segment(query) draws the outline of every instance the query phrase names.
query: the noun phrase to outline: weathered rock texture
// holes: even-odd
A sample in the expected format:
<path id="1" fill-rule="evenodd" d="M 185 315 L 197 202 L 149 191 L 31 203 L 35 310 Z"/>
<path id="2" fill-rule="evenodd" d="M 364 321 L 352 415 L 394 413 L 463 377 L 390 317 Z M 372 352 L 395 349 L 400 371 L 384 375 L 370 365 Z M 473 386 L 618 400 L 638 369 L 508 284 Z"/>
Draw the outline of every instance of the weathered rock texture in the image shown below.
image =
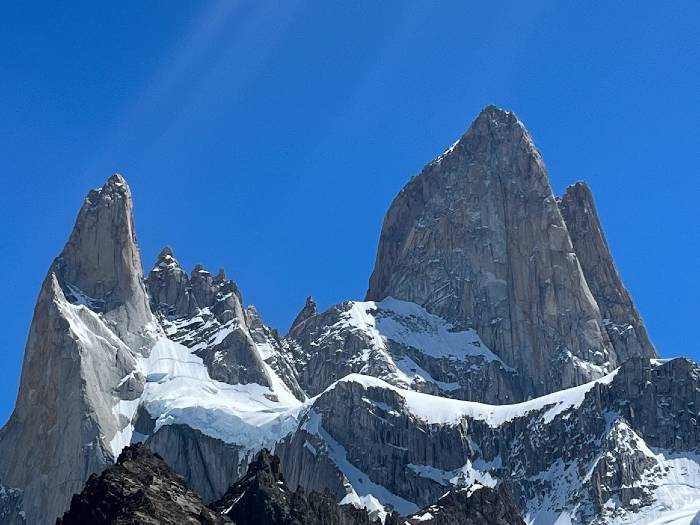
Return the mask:
<path id="1" fill-rule="evenodd" d="M 623 348 L 619 354 L 611 344 L 597 303 L 589 288 L 567 229 L 549 183 L 544 163 L 522 123 L 512 113 L 490 106 L 481 113 L 463 137 L 407 184 L 393 202 L 384 220 L 376 261 L 367 292 L 368 300 L 380 300 L 390 296 L 416 303 L 454 323 L 458 328 L 475 328 L 490 349 L 521 374 L 521 387 L 526 396 L 544 394 L 591 380 L 614 368 L 628 352 Z"/>
<path id="2" fill-rule="evenodd" d="M 444 495 L 433 505 L 407 519 L 404 523 L 410 525 L 525 525 L 520 513 L 503 485 L 495 489 L 476 484 L 467 488 L 450 491 Z"/>
<path id="3" fill-rule="evenodd" d="M 591 191 L 585 182 L 578 182 L 568 188 L 558 204 L 565 221 L 575 250 L 592 294 L 598 305 L 607 331 L 620 361 L 624 361 L 634 356 L 655 357 L 656 352 L 648 336 L 643 321 L 621 279 L 611 254 L 597 214 Z"/>
<path id="4" fill-rule="evenodd" d="M 305 304 L 292 323 L 290 328 L 290 332 L 292 331 L 311 317 L 315 316 L 318 312 L 316 303 L 312 296 L 308 296 L 306 300 Z"/>
<path id="5" fill-rule="evenodd" d="M 244 459 L 241 455 L 241 447 L 206 435 L 185 425 L 168 425 L 162 427 L 145 441 L 146 446 L 164 459 L 202 499 L 205 503 L 209 503 L 221 497 L 234 481 L 238 480 L 245 471 Z"/>
<path id="6" fill-rule="evenodd" d="M 277 446 L 288 482 L 312 489 L 331 487 L 340 499 L 378 484 L 386 491 L 384 499 L 400 511 L 432 504 L 452 486 L 506 483 L 526 521 L 537 524 L 552 524 L 560 517 L 575 524 L 605 524 L 616 518 L 621 523 L 642 522 L 664 505 L 692 504 L 698 493 L 695 480 L 700 473 L 697 457 L 700 434 L 696 419 L 700 398 L 700 368 L 683 358 L 664 363 L 635 357 L 627 361 L 615 375 L 574 390 L 553 394 L 542 400 L 509 407 L 492 407 L 436 398 L 398 389 L 375 379 L 351 376 L 317 398 L 298 431 Z"/>
<path id="7" fill-rule="evenodd" d="M 249 466 L 246 475 L 229 489 L 221 500 L 211 506 L 219 512 L 229 517 L 238 525 L 380 525 L 381 521 L 370 519 L 367 511 L 351 506 L 339 506 L 334 498 L 328 494 L 311 493 L 307 495 L 303 490 L 291 490 L 284 480 L 280 467 L 279 458 L 270 454 L 268 450 L 262 450 Z"/>
<path id="8" fill-rule="evenodd" d="M 222 269 L 215 277 L 200 265 L 196 266 L 189 278 L 175 258 L 171 248 L 165 247 L 146 280 L 154 307 L 164 316 L 164 321 L 171 321 L 178 327 L 177 331 L 170 330 L 168 334 L 171 338 L 193 349 L 206 365 L 212 378 L 230 384 L 244 384 L 255 383 L 270 387 L 270 378 L 258 353 L 254 342 L 248 330 L 240 292 L 235 282 L 227 280 Z M 218 332 L 225 335 L 213 338 L 209 337 Z"/>
<path id="9" fill-rule="evenodd" d="M 304 321 L 294 325 L 287 336 L 296 365 L 299 382 L 311 397 L 319 394 L 337 380 L 351 373 L 360 373 L 383 379 L 398 386 L 432 394 L 461 399 L 495 403 L 505 403 L 520 399 L 522 394 L 518 389 L 518 372 L 506 365 L 491 352 L 473 331 L 458 332 L 450 324 L 415 305 L 391 299 L 377 303 L 347 301 L 334 306 L 323 312 L 307 317 Z"/>
<path id="10" fill-rule="evenodd" d="M 226 517 L 207 508 L 196 494 L 189 489 L 182 478 L 173 472 L 162 459 L 141 445 L 136 444 L 124 449 L 116 464 L 100 475 L 92 474 L 83 491 L 73 497 L 69 510 L 57 521 L 55 525 L 183 525 L 187 524 L 222 525 L 232 523 Z"/>
<path id="11" fill-rule="evenodd" d="M 42 285 L 27 341 L 17 404 L 9 422 L 0 432 L 0 482 L 8 487 L 21 489 L 28 524 L 50 523 L 63 512 L 71 495 L 79 490 L 90 474 L 101 471 L 115 459 L 118 434 L 128 423 L 115 416 L 113 409 L 119 402 L 139 398 L 144 380 L 136 369 L 135 353 L 147 352 L 155 322 L 148 306 L 133 226 L 131 194 L 122 177 L 114 174 L 102 188 L 89 193 L 75 223 L 75 227 L 62 253 L 53 263 Z"/>

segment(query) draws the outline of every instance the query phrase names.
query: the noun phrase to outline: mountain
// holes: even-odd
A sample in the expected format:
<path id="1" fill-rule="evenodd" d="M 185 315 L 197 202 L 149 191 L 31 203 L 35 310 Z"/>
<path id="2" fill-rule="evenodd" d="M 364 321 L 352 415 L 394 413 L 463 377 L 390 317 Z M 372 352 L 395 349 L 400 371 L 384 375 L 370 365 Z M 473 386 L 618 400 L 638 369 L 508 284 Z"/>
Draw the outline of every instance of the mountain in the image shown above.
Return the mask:
<path id="1" fill-rule="evenodd" d="M 390 297 L 416 303 L 462 329 L 475 329 L 491 351 L 519 372 L 518 385 L 524 399 L 581 384 L 609 373 L 621 363 L 621 357 L 629 357 L 628 347 L 652 358 L 656 354 L 630 301 L 619 303 L 619 319 L 635 318 L 641 331 L 628 337 L 635 343 L 614 346 L 606 328 L 606 321 L 587 280 L 568 227 L 549 183 L 544 163 L 527 130 L 514 114 L 491 106 L 485 109 L 461 138 L 408 183 L 392 203 L 383 223 L 375 267 L 370 280 L 367 299 L 377 301 Z M 596 257 L 608 266 L 614 266 L 605 243 L 591 233 L 587 243 L 586 227 L 597 222 L 593 206 L 589 206 L 590 222 L 574 230 L 586 264 Z M 580 216 L 568 203 L 577 200 L 566 197 L 563 202 L 571 220 Z M 622 284 L 611 276 L 617 291 L 624 291 Z M 584 253 L 589 247 L 596 250 L 595 256 Z"/>
<path id="2" fill-rule="evenodd" d="M 396 197 L 386 216 L 366 299 L 343 301 L 321 312 L 310 296 L 284 336 L 269 326 L 224 271 L 210 272 L 199 264 L 187 272 L 167 245 L 144 275 L 135 232 L 132 193 L 119 174 L 88 194 L 64 249 L 51 265 L 41 288 L 28 338 L 16 408 L 0 435 L 0 524 L 50 525 L 66 511 L 74 494 L 100 495 L 99 475 L 114 466 L 125 447 L 141 442 L 181 478 L 177 490 L 191 489 L 198 497 L 185 502 L 187 509 L 209 504 L 239 523 L 255 508 L 284 523 L 320 515 L 329 523 L 367 523 L 382 517 L 386 525 L 476 523 L 483 519 L 534 525 L 644 524 L 674 518 L 690 520 L 700 509 L 699 403 L 700 367 L 686 359 L 660 360 L 610 253 L 589 187 L 577 182 L 559 199 L 553 195 L 542 160 L 528 132 L 514 114 L 488 106 L 457 142 L 422 170 Z M 142 487 L 146 492 L 175 482 L 171 472 L 154 488 L 157 473 Z M 138 446 L 120 467 L 150 456 Z"/>
<path id="3" fill-rule="evenodd" d="M 187 487 L 182 477 L 178 476 L 162 459 L 141 445 L 133 445 L 125 448 L 114 465 L 99 475 L 94 474 L 89 478 L 83 491 L 73 497 L 68 511 L 56 521 L 56 525 L 137 525 L 182 525 L 186 524 L 217 525 L 232 524 L 230 520 L 206 507 L 195 493 Z"/>
<path id="4" fill-rule="evenodd" d="M 339 505 L 331 494 L 313 492 L 307 495 L 302 489 L 292 490 L 285 482 L 281 470 L 279 459 L 264 448 L 249 465 L 246 475 L 232 486 L 220 500 L 212 505 L 218 512 L 229 517 L 238 525 L 381 525 L 381 521 L 370 517 L 366 510 L 348 505 Z"/>
<path id="5" fill-rule="evenodd" d="M 497 490 L 477 484 L 470 487 L 449 491 L 437 500 L 435 504 L 403 521 L 408 525 L 481 525 L 485 524 L 498 525 L 525 525 L 509 495 L 502 485 Z"/>
<path id="6" fill-rule="evenodd" d="M 381 519 L 371 517 L 366 510 L 349 505 L 339 505 L 330 494 L 313 492 L 307 494 L 303 489 L 291 490 L 285 482 L 281 472 L 279 459 L 264 448 L 249 465 L 246 474 L 230 488 L 220 500 L 207 507 L 162 458 L 140 443 L 125 448 L 114 465 L 100 475 L 92 474 L 82 492 L 73 496 L 69 509 L 56 521 L 56 525 L 142 525 L 146 524 L 253 525 L 381 525 Z M 415 515 L 402 518 L 395 514 L 387 517 L 385 525 L 424 523 L 467 525 L 482 523 L 492 523 L 500 525 L 520 525 L 524 524 L 504 487 L 494 490 L 475 485 L 445 494 L 435 505 Z"/>
<path id="7" fill-rule="evenodd" d="M 16 407 L 9 421 L 0 433 L 0 484 L 22 490 L 27 523 L 49 522 L 61 513 L 72 494 L 79 491 L 90 474 L 101 471 L 112 463 L 131 437 L 123 434 L 129 422 L 120 412 L 121 407 L 131 407 L 143 392 L 145 377 L 139 372 L 137 360 L 152 345 L 157 332 L 157 323 L 149 307 L 133 222 L 131 193 L 123 178 L 115 174 L 103 187 L 88 194 L 78 215 L 74 229 L 61 254 L 54 260 L 42 285 L 29 332 Z"/>

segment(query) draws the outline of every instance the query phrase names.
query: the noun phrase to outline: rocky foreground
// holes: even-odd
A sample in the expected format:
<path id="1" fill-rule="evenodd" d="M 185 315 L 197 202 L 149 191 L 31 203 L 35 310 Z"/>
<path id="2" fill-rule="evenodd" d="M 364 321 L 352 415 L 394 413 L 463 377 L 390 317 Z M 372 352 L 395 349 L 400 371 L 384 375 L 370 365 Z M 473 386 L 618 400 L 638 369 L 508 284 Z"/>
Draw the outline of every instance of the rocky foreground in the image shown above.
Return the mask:
<path id="1" fill-rule="evenodd" d="M 159 456 L 140 444 L 135 444 L 123 450 L 116 464 L 100 475 L 92 475 L 82 493 L 74 496 L 68 511 L 56 521 L 56 525 L 182 525 L 186 524 L 219 525 L 382 525 L 380 518 L 371 518 L 367 511 L 350 505 L 339 505 L 331 495 L 314 492 L 307 494 L 301 489 L 291 490 L 284 480 L 277 457 L 264 450 L 250 464 L 244 477 L 230 488 L 222 498 L 208 507 Z M 395 514 L 388 516 L 384 525 L 412 525 L 416 523 L 442 525 L 474 525 L 487 523 L 497 525 L 525 525 L 505 489 L 494 490 L 475 485 L 469 488 L 448 492 L 434 505 L 416 515 L 403 518 Z"/>

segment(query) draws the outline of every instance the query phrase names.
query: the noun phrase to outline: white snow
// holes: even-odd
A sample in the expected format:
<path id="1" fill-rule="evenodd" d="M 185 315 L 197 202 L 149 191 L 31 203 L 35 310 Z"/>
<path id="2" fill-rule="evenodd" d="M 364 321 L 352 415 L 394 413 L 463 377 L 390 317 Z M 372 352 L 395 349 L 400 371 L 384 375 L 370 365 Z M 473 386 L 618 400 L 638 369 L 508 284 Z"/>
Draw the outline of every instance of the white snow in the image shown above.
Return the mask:
<path id="1" fill-rule="evenodd" d="M 477 373 L 482 364 L 497 362 L 506 370 L 513 371 L 486 347 L 474 330 L 455 331 L 451 324 L 439 317 L 431 314 L 416 304 L 389 297 L 379 302 L 367 301 L 363 302 L 355 301 L 347 303 L 347 310 L 339 314 L 339 320 L 320 336 L 335 341 L 340 331 L 355 330 L 369 336 L 370 341 L 367 348 L 361 350 L 353 359 L 353 363 L 360 363 L 360 373 L 376 375 L 400 387 L 420 389 L 427 383 L 433 383 L 444 391 L 453 391 L 461 387 L 458 382 L 444 382 L 436 379 L 408 355 L 391 353 L 392 343 L 402 348 L 411 349 L 432 358 L 469 362 Z M 383 363 L 378 373 L 376 363 Z"/>
<path id="2" fill-rule="evenodd" d="M 581 405 L 587 393 L 598 383 L 609 384 L 617 374 L 617 369 L 606 376 L 580 386 L 561 391 L 520 403 L 507 405 L 491 405 L 445 398 L 399 388 L 377 378 L 353 373 L 343 378 L 339 382 L 353 382 L 361 384 L 366 388 L 383 388 L 393 390 L 403 398 L 410 413 L 429 424 L 457 424 L 465 417 L 486 422 L 489 426 L 496 428 L 504 423 L 532 412 L 547 409 L 542 415 L 542 422 L 548 423 L 561 413 Z M 329 387 L 328 391 L 334 388 L 337 383 Z"/>
<path id="3" fill-rule="evenodd" d="M 151 416 L 156 418 L 156 429 L 169 424 L 185 424 L 212 437 L 243 446 L 247 450 L 254 451 L 265 446 L 270 447 L 280 438 L 295 429 L 298 422 L 297 417 L 302 405 L 268 366 L 267 370 L 272 380 L 272 389 L 258 384 L 231 385 L 211 379 L 202 360 L 186 347 L 162 336 L 156 343 L 149 356 L 142 361 L 142 373 L 153 381 L 147 382 L 141 401 Z"/>

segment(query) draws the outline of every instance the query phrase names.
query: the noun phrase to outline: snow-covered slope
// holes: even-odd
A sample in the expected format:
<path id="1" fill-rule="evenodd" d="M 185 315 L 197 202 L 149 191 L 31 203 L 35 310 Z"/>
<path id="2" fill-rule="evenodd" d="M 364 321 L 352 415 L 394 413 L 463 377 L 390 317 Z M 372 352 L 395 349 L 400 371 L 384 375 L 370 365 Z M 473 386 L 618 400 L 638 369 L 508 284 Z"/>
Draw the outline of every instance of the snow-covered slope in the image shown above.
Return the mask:
<path id="1" fill-rule="evenodd" d="M 686 361 L 634 360 L 600 380 L 518 404 L 496 406 L 443 398 L 396 387 L 380 379 L 359 375 L 346 376 L 311 401 L 298 430 L 278 447 L 290 481 L 314 488 L 329 486 L 345 501 L 374 508 L 379 504 L 406 514 L 435 500 L 451 486 L 470 486 L 474 481 L 490 487 L 504 482 L 517 499 L 527 522 L 533 525 L 571 524 L 644 524 L 669 516 L 692 515 L 700 488 L 700 459 L 696 452 L 696 438 L 674 410 L 689 400 L 687 393 L 700 388 L 700 369 Z"/>
<path id="2" fill-rule="evenodd" d="M 489 350 L 474 330 L 456 330 L 450 323 L 415 304 L 388 297 L 381 302 L 365 301 L 350 301 L 339 304 L 320 314 L 311 316 L 294 326 L 289 334 L 290 348 L 296 359 L 301 384 L 312 395 L 317 394 L 338 379 L 350 373 L 357 373 L 374 376 L 400 387 L 454 398 L 498 402 L 511 402 L 521 396 L 513 391 L 517 372 L 505 364 Z"/>

